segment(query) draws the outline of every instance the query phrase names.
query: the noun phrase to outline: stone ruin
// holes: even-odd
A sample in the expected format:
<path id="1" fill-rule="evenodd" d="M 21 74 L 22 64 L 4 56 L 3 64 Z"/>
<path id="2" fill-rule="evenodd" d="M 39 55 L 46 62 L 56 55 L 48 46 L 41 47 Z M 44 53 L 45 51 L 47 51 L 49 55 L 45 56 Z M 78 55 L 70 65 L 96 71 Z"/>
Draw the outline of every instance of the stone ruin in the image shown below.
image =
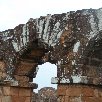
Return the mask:
<path id="1" fill-rule="evenodd" d="M 57 65 L 57 77 L 53 77 L 50 81 L 54 84 L 58 84 L 57 94 L 58 96 L 58 102 L 102 102 L 102 87 L 101 89 L 102 83 L 102 8 L 98 9 L 86 9 L 75 11 L 71 11 L 66 13 L 60 14 L 56 14 L 52 15 L 48 14 L 47 16 L 42 16 L 36 19 L 31 18 L 26 24 L 21 24 L 17 26 L 13 29 L 10 29 L 0 32 L 0 102 L 32 102 L 33 93 L 33 89 L 36 89 L 38 85 L 35 83 L 33 83 L 33 78 L 35 78 L 38 70 L 37 66 L 42 64 L 46 62 L 49 62 Z"/>
<path id="2" fill-rule="evenodd" d="M 34 93 L 34 96 L 32 98 L 32 102 L 57 102 L 57 92 L 55 88 L 49 87 L 43 87 L 45 88 L 41 88 L 38 92 L 39 93 Z"/>

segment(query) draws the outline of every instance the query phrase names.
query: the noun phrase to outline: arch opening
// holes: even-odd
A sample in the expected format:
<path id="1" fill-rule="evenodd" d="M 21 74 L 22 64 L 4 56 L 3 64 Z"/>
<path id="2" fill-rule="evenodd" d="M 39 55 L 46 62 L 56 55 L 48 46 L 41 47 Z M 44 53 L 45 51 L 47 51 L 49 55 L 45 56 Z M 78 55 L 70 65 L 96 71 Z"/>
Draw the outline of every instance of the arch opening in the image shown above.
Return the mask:
<path id="1" fill-rule="evenodd" d="M 37 73 L 36 78 L 33 78 L 33 82 L 38 84 L 38 88 L 33 90 L 36 92 L 38 92 L 38 90 L 42 89 L 40 88 L 48 87 L 52 87 L 56 89 L 57 89 L 57 85 L 55 84 L 51 84 L 51 79 L 52 77 L 56 77 L 57 75 L 57 66 L 54 64 L 49 63 L 51 62 L 47 62 L 41 65 L 38 65 L 38 69 L 39 69 Z"/>

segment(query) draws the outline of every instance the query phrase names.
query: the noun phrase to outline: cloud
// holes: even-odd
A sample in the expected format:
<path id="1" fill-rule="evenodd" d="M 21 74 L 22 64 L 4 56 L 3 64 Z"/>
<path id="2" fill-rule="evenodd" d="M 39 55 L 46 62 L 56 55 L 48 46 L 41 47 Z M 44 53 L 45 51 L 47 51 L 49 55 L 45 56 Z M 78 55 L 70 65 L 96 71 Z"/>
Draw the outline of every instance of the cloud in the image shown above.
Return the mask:
<path id="1" fill-rule="evenodd" d="M 29 18 L 37 18 L 41 16 L 43 16 L 47 14 L 48 14 L 65 13 L 71 10 L 76 10 L 84 8 L 84 9 L 87 8 L 100 8 L 102 3 L 102 1 L 100 0 L 75 0 L 77 1 L 73 0 L 0 0 L 0 30 L 8 29 L 9 28 L 13 28 L 19 24 L 22 23 L 26 23 Z"/>

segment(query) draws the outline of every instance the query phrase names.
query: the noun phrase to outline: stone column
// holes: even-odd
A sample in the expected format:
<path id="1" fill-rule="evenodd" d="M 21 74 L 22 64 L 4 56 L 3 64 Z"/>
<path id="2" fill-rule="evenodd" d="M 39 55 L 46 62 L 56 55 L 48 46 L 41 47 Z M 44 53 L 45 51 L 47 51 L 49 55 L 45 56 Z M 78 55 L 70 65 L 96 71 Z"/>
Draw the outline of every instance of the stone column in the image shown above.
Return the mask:
<path id="1" fill-rule="evenodd" d="M 29 77 L 22 75 L 22 71 L 23 71 L 26 73 L 31 66 L 32 65 L 30 65 L 27 63 L 23 63 L 22 66 L 24 67 L 20 67 L 21 65 L 18 67 L 18 70 L 16 70 L 16 75 L 13 76 L 15 76 L 15 80 L 10 80 L 12 81 L 8 80 L 5 80 L 6 75 L 5 68 L 4 70 L 5 66 L 4 62 L 0 61 L 0 102 L 32 102 L 33 89 L 38 87 L 37 86 L 37 85 L 33 83 L 32 82 Z M 25 68 L 25 71 L 24 69 L 22 70 L 22 68 Z M 25 66 L 26 64 L 26 68 Z"/>
<path id="2" fill-rule="evenodd" d="M 32 95 L 32 88 L 27 88 L 21 87 L 11 86 L 7 85 L 9 86 L 5 85 L 7 86 L 0 86 L 0 93 L 1 91 L 0 98 L 0 102 L 31 102 L 31 101 L 32 97 L 31 99 Z"/>

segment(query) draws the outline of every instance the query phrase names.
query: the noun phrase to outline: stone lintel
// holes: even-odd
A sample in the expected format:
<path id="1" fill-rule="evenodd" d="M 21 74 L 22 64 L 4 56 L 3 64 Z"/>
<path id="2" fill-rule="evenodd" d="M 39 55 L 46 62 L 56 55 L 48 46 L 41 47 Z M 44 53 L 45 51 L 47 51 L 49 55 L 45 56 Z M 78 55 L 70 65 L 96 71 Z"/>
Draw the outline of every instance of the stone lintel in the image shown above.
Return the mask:
<path id="1" fill-rule="evenodd" d="M 0 86 L 3 86 L 1 85 L 5 86 L 5 85 L 9 87 L 13 87 L 26 88 L 37 89 L 38 88 L 38 84 L 31 82 L 26 83 L 22 84 L 21 84 L 17 81 L 6 81 L 8 80 L 0 82 Z"/>
<path id="2" fill-rule="evenodd" d="M 71 78 L 59 77 L 61 78 L 56 77 L 52 77 L 51 82 L 53 84 L 84 84 L 97 85 L 102 85 L 101 78 L 96 78 L 84 76 L 71 76 Z"/>

